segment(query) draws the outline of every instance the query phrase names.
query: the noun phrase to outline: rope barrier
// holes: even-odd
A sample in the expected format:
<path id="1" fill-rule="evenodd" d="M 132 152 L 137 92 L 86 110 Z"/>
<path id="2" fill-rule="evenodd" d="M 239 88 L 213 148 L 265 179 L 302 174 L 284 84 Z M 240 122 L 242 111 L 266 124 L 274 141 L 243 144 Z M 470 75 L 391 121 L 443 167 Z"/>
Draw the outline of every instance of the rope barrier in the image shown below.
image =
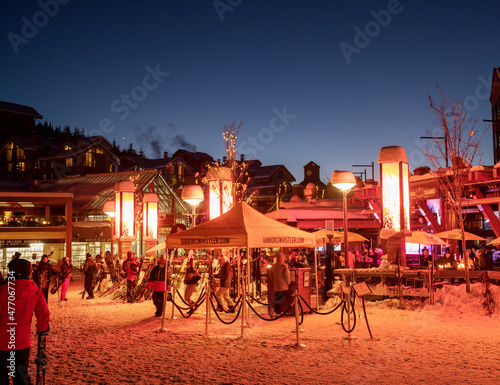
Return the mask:
<path id="1" fill-rule="evenodd" d="M 247 303 L 252 311 L 261 319 L 265 321 L 274 321 L 279 319 L 285 315 L 290 309 L 292 305 L 289 305 L 287 309 L 278 316 L 274 318 L 266 318 L 262 316 L 257 312 L 249 302 L 247 299 Z M 266 303 L 265 305 L 267 305 Z"/>
<path id="2" fill-rule="evenodd" d="M 347 308 L 346 304 L 347 304 L 345 300 L 342 301 L 343 307 L 342 305 L 341 316 L 341 324 L 343 329 L 346 333 L 350 333 L 355 329 L 356 323 L 356 318 L 354 306 L 354 300 L 349 300 L 349 304 L 352 308 L 351 312 L 348 311 L 350 310 L 345 308 Z M 351 328 L 347 330 L 344 324 L 344 313 L 347 313 L 348 318 L 350 314 L 353 314 L 354 318 L 353 324 Z"/>
<path id="3" fill-rule="evenodd" d="M 227 321 L 229 322 L 224 321 L 219 315 L 219 313 L 216 309 L 213 302 L 211 300 L 210 303 L 218 319 L 223 323 L 227 325 L 229 325 L 235 322 L 239 316 L 242 306 L 240 306 L 236 314 L 236 315 L 232 321 Z M 230 310 L 233 310 L 237 305 L 236 303 L 235 306 Z M 231 311 L 226 311 L 224 310 L 225 313 L 229 312 Z M 212 297 L 216 295 L 212 293 Z M 219 303 L 217 299 L 216 297 L 217 304 L 218 303 Z M 241 301 L 241 296 L 240 299 Z M 239 300 L 238 303 L 240 302 Z"/>
<path id="4" fill-rule="evenodd" d="M 316 314 L 321 315 L 327 315 L 331 314 L 335 311 L 342 305 L 343 301 L 342 301 L 334 308 L 332 310 L 325 313 L 316 311 L 312 308 L 311 307 L 299 293 L 299 299 L 300 297 L 309 310 Z"/>

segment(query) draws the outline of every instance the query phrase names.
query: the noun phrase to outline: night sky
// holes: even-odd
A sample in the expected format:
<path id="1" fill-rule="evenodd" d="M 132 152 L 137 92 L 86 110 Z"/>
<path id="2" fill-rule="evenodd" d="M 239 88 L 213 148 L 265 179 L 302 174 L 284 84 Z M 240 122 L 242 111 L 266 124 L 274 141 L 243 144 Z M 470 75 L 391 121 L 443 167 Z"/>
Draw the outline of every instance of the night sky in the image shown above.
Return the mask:
<path id="1" fill-rule="evenodd" d="M 351 165 L 376 163 L 379 149 L 390 144 L 405 147 L 411 170 L 425 163 L 420 148 L 421 139 L 432 126 L 433 116 L 427 106 L 427 95 L 438 96 L 436 84 L 451 98 L 466 99 L 469 111 L 478 119 L 491 119 L 489 96 L 493 68 L 500 66 L 498 32 L 499 10 L 497 2 L 489 1 L 278 1 L 232 0 L 210 1 L 146 1 L 43 0 L 2 2 L 0 16 L 1 37 L 0 42 L 0 100 L 31 106 L 55 125 L 84 128 L 87 134 L 99 134 L 127 149 L 131 142 L 136 150 L 142 149 L 148 157 L 156 158 L 181 148 L 205 152 L 218 159 L 225 156 L 222 126 L 245 120 L 238 138 L 238 150 L 249 158 L 259 159 L 264 165 L 284 164 L 300 183 L 303 178 L 303 166 L 312 161 L 321 165 L 321 179 L 326 182 L 334 169 L 363 171 Z M 491 131 L 485 136 L 483 164 L 493 164 Z"/>

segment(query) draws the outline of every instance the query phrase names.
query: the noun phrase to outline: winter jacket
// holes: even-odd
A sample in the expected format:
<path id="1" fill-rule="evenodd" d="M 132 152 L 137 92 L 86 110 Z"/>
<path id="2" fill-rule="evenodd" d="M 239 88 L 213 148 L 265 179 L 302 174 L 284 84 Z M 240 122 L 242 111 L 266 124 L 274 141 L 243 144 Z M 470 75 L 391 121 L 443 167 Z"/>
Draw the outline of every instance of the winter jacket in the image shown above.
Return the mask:
<path id="1" fill-rule="evenodd" d="M 83 273 L 85 274 L 86 278 L 89 277 L 93 277 L 97 268 L 95 261 L 94 262 L 93 258 L 87 258 L 85 264 L 84 263 Z"/>
<path id="2" fill-rule="evenodd" d="M 51 263 L 45 262 L 40 262 L 37 268 L 34 273 L 34 277 L 33 278 L 36 284 L 43 289 L 47 289 L 50 283 L 51 276 L 57 274 L 50 264 Z"/>
<path id="3" fill-rule="evenodd" d="M 198 272 L 194 267 L 189 267 L 186 271 L 185 275 L 184 282 L 186 285 L 191 284 L 198 284 L 196 283 L 200 280 L 201 276 Z"/>
<path id="4" fill-rule="evenodd" d="M 152 270 L 149 277 L 148 282 L 148 288 L 152 288 L 156 292 L 165 292 L 165 267 L 160 267 L 160 265 L 156 265 Z M 170 278 L 167 281 L 167 291 L 170 291 Z"/>
<path id="5" fill-rule="evenodd" d="M 290 272 L 288 266 L 284 263 L 274 263 L 269 271 L 269 279 L 273 282 L 274 290 L 277 291 L 285 291 L 289 289 L 290 279 Z"/>
<path id="6" fill-rule="evenodd" d="M 227 260 L 220 268 L 219 274 L 220 282 L 220 286 L 228 288 L 231 287 L 231 266 L 230 264 Z"/>
<path id="7" fill-rule="evenodd" d="M 127 276 L 127 280 L 134 281 L 136 280 L 138 275 L 137 271 L 138 267 L 138 263 L 135 259 L 131 261 L 127 259 L 123 264 Z"/>
<path id="8" fill-rule="evenodd" d="M 41 289 L 33 282 L 27 279 L 19 279 L 17 280 L 8 280 L 4 285 L 0 287 L 0 350 L 4 351 L 25 349 L 30 347 L 31 327 L 33 312 L 35 313 L 37 320 L 36 328 L 38 332 L 43 332 L 47 330 L 49 326 L 49 310 Z"/>

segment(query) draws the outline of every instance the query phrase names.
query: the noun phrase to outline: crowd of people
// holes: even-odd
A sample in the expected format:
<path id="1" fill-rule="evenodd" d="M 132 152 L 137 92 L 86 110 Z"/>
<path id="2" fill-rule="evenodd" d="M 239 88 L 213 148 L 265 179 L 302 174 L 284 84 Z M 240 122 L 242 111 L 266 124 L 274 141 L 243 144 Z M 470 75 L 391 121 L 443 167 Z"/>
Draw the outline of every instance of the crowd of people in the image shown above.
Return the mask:
<path id="1" fill-rule="evenodd" d="M 444 250 L 444 254 L 436 259 L 434 258 L 427 248 L 423 248 L 420 260 L 420 266 L 427 267 L 433 263 L 434 268 L 456 268 L 461 264 L 467 264 L 468 269 L 485 270 L 492 270 L 494 266 L 500 266 L 500 251 L 495 248 L 485 247 L 467 249 L 463 258 L 455 253 L 448 247 Z"/>

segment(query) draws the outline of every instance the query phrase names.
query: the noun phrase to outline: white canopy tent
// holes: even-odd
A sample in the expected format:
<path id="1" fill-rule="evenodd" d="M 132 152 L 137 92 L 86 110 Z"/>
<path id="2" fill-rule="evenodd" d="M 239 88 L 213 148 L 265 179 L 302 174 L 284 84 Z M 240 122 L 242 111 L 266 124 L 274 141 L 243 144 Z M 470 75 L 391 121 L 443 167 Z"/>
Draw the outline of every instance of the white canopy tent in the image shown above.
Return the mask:
<path id="1" fill-rule="evenodd" d="M 279 222 L 267 217 L 244 202 L 239 202 L 227 212 L 214 219 L 187 230 L 176 233 L 167 237 L 165 248 L 190 248 L 201 249 L 224 248 L 260 248 L 283 247 L 316 247 L 316 239 L 315 235 Z M 317 278 L 317 263 L 315 263 L 315 273 Z M 318 297 L 317 280 L 316 282 L 316 293 Z M 242 322 L 242 336 L 243 332 L 243 315 Z M 248 270 L 247 278 L 250 275 Z M 317 304 L 320 302 L 317 297 Z M 248 263 L 246 268 L 250 268 Z"/>
<path id="2" fill-rule="evenodd" d="M 193 228 L 168 236 L 166 242 L 166 248 L 196 248 L 201 249 L 238 247 L 243 248 L 297 247 L 316 247 L 315 235 L 279 222 L 267 217 L 244 202 L 239 202 L 227 212 L 212 220 L 201 224 Z"/>

